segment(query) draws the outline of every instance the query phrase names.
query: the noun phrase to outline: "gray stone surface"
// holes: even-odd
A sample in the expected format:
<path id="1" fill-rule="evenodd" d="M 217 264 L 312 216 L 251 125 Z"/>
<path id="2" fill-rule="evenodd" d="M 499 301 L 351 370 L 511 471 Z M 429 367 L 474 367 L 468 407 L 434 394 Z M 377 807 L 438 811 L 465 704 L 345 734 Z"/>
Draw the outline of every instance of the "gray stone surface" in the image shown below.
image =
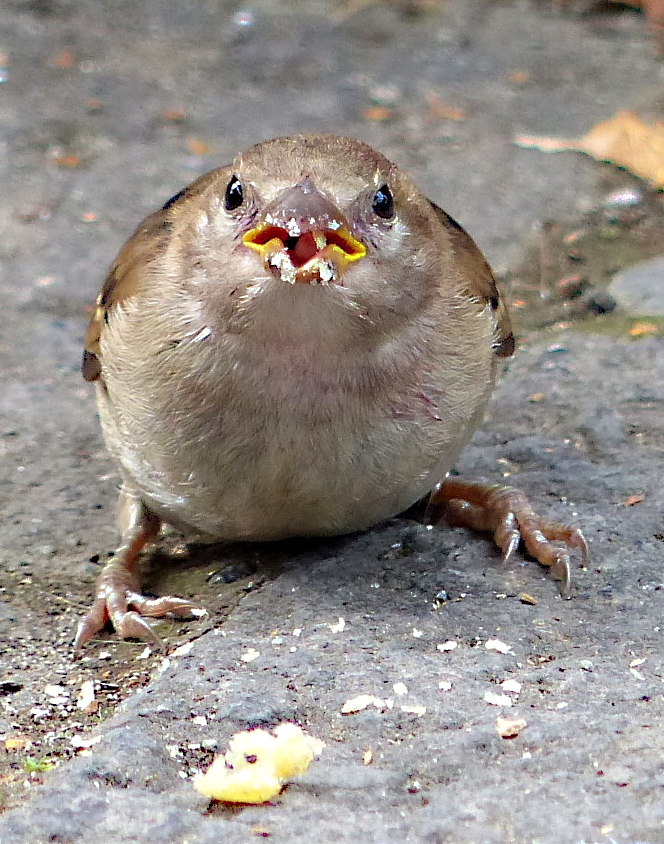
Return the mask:
<path id="1" fill-rule="evenodd" d="M 664 255 L 638 263 L 616 274 L 607 289 L 614 297 L 619 305 L 629 314 L 636 316 L 643 316 L 664 315 Z"/>
<path id="2" fill-rule="evenodd" d="M 196 550 L 181 562 L 190 590 L 212 609 L 221 586 L 206 581 L 209 570 L 233 561 L 256 569 L 253 587 L 222 615 L 178 626 L 195 641 L 189 653 L 158 662 L 151 682 L 128 697 L 95 731 L 101 742 L 26 790 L 26 799 L 0 815 L 0 844 L 251 841 L 264 832 L 275 842 L 487 842 L 657 842 L 663 840 L 662 677 L 664 344 L 659 337 L 633 342 L 570 333 L 533 341 L 520 351 L 500 385 L 490 416 L 458 466 L 466 475 L 506 478 L 529 493 L 539 510 L 582 525 L 591 545 L 592 566 L 575 572 L 571 601 L 563 601 L 546 572 L 518 555 L 505 566 L 487 540 L 460 530 L 430 530 L 399 518 L 360 536 L 258 549 Z M 601 23 L 564 17 L 546 3 L 451 3 L 409 18 L 398 4 L 374 3 L 337 23 L 338 4 L 258 2 L 246 7 L 254 23 L 241 27 L 235 5 L 213 2 L 5 2 L 0 17 L 0 52 L 5 53 L 8 82 L 2 83 L 0 336 L 1 558 L 8 596 L 0 614 L 2 676 L 33 690 L 87 673 L 101 683 L 108 669 L 91 644 L 81 665 L 71 664 L 69 645 L 78 615 L 90 597 L 96 564 L 85 562 L 112 547 L 116 479 L 100 439 L 91 394 L 77 374 L 85 311 L 111 258 L 138 220 L 197 175 L 255 140 L 290 131 L 328 129 L 362 137 L 407 168 L 435 200 L 467 226 L 499 267 L 521 253 L 536 221 L 593 205 L 603 166 L 576 155 L 544 156 L 511 145 L 515 133 L 577 135 L 618 109 L 639 103 L 657 82 L 659 67 L 639 16 L 625 14 Z M 295 719 L 328 744 L 319 762 L 269 806 L 211 811 L 190 785 L 195 748 L 224 745 L 238 729 Z M 363 692 L 394 700 L 394 708 L 341 716 L 343 702 Z M 4 693 L 3 736 L 34 703 L 24 690 Z M 509 677 L 523 684 L 510 709 L 489 705 L 483 696 Z M 515 740 L 500 739 L 494 725 L 499 713 L 523 717 L 529 725 Z M 430 107 L 431 93 L 467 112 L 463 121 L 443 119 Z M 390 104 L 390 120 L 370 121 L 361 115 L 376 100 Z M 511 646 L 505 655 L 483 647 L 491 637 Z M 516 70 L 531 74 L 524 85 L 509 80 Z M 436 648 L 448 639 L 459 643 L 453 652 Z M 240 658 L 250 647 L 260 655 L 249 663 Z M 450 600 L 436 607 L 435 596 L 444 589 Z M 419 716 L 402 707 L 427 707 Z"/>

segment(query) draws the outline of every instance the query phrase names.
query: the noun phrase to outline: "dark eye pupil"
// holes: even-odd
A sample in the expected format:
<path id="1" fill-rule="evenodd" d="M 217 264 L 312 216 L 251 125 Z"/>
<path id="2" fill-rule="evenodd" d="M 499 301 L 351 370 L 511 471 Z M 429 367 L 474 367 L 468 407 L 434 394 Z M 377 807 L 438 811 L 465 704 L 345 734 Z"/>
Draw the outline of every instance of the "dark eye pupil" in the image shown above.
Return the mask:
<path id="1" fill-rule="evenodd" d="M 225 198 L 225 207 L 228 212 L 236 209 L 243 203 L 243 191 L 242 184 L 236 176 L 233 176 L 226 187 Z"/>
<path id="2" fill-rule="evenodd" d="M 385 184 L 378 189 L 374 196 L 372 208 L 375 214 L 384 219 L 390 219 L 394 214 L 394 201 L 389 187 Z"/>

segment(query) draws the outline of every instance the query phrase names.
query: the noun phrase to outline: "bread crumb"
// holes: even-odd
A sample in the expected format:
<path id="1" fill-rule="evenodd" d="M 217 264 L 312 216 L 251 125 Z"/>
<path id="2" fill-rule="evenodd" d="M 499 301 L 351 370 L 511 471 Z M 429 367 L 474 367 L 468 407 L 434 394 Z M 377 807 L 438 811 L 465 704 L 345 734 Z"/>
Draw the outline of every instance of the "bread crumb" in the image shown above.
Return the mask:
<path id="1" fill-rule="evenodd" d="M 217 757 L 205 773 L 195 777 L 194 787 L 202 794 L 215 800 L 236 803 L 259 804 L 276 797 L 287 782 L 303 773 L 315 757 L 319 756 L 325 746 L 323 742 L 308 735 L 296 724 L 285 722 L 276 727 L 272 733 L 262 728 L 239 732 L 232 737 L 225 755 Z"/>

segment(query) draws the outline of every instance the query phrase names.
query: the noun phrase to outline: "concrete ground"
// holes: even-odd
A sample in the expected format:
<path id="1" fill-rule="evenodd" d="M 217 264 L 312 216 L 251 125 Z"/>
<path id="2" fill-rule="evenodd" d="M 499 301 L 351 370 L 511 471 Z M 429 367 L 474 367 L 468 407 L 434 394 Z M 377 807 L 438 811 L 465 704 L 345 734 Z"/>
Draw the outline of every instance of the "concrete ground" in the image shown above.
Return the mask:
<path id="1" fill-rule="evenodd" d="M 193 596 L 210 610 L 203 619 L 159 625 L 172 650 L 167 658 L 108 635 L 73 662 L 70 647 L 77 620 L 90 600 L 95 574 L 115 544 L 113 517 L 117 478 L 101 441 L 91 391 L 78 374 L 85 317 L 109 262 L 138 221 L 188 182 L 257 140 L 293 131 L 328 130 L 365 139 L 408 170 L 430 196 L 469 229 L 496 268 L 505 273 L 520 263 L 543 220 L 567 220 L 602 204 L 607 168 L 575 153 L 548 156 L 513 145 L 516 133 L 577 136 L 623 107 L 661 111 L 662 66 L 642 16 L 632 11 L 579 13 L 549 2 L 255 2 L 242 6 L 221 2 L 4 0 L 0 17 L 0 221 L 0 505 L 2 514 L 0 632 L 0 844 L 253 841 L 473 844 L 591 842 L 659 842 L 664 840 L 662 633 L 664 526 L 664 338 L 568 329 L 529 334 L 500 384 L 489 416 L 457 467 L 466 475 L 508 480 L 527 492 L 540 511 L 581 525 L 590 543 L 591 566 L 574 568 L 571 600 L 564 602 L 545 570 L 518 555 L 504 566 L 486 537 L 395 519 L 365 534 L 331 541 L 231 548 L 187 546 L 168 536 L 146 564 L 150 591 Z M 328 746 L 304 777 L 268 805 L 233 809 L 210 805 L 192 789 L 191 779 L 239 729 L 294 719 Z M 344 716 L 343 703 L 364 693 L 384 702 Z M 75 703 L 84 681 L 93 681 L 96 703 L 83 712 Z M 499 736 L 497 717 L 524 721 L 514 739 Z"/>

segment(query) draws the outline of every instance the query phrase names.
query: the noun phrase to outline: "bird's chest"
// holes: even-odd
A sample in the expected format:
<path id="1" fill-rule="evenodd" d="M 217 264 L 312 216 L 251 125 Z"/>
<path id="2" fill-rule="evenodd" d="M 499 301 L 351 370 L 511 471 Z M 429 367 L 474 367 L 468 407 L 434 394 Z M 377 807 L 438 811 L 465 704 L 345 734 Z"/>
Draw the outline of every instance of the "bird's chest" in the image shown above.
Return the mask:
<path id="1" fill-rule="evenodd" d="M 428 404 L 412 395 L 410 388 L 380 382 L 377 372 L 360 384 L 348 381 L 342 373 L 300 363 L 299 368 L 267 366 L 262 373 L 256 370 L 237 387 L 205 437 L 208 447 L 197 456 L 197 475 L 216 501 L 227 500 L 222 506 L 227 521 L 231 510 L 239 531 L 255 533 L 258 524 L 267 536 L 303 533 L 337 533 L 365 526 L 407 505 L 402 502 L 439 460 L 444 434 L 439 439 L 431 428 L 441 425 Z"/>
<path id="2" fill-rule="evenodd" d="M 442 405 L 442 393 L 428 395 L 419 384 L 425 379 L 418 367 L 387 373 L 370 363 L 351 373 L 343 361 L 321 362 L 313 351 L 303 354 L 301 349 L 295 354 L 250 361 L 236 357 L 232 366 L 200 368 L 168 389 L 155 392 L 169 398 L 137 413 L 139 418 L 120 420 L 125 430 L 108 433 L 126 473 L 149 503 L 167 521 L 227 539 L 270 539 L 303 534 L 336 534 L 363 528 L 403 509 L 429 490 L 448 471 L 455 425 Z"/>

